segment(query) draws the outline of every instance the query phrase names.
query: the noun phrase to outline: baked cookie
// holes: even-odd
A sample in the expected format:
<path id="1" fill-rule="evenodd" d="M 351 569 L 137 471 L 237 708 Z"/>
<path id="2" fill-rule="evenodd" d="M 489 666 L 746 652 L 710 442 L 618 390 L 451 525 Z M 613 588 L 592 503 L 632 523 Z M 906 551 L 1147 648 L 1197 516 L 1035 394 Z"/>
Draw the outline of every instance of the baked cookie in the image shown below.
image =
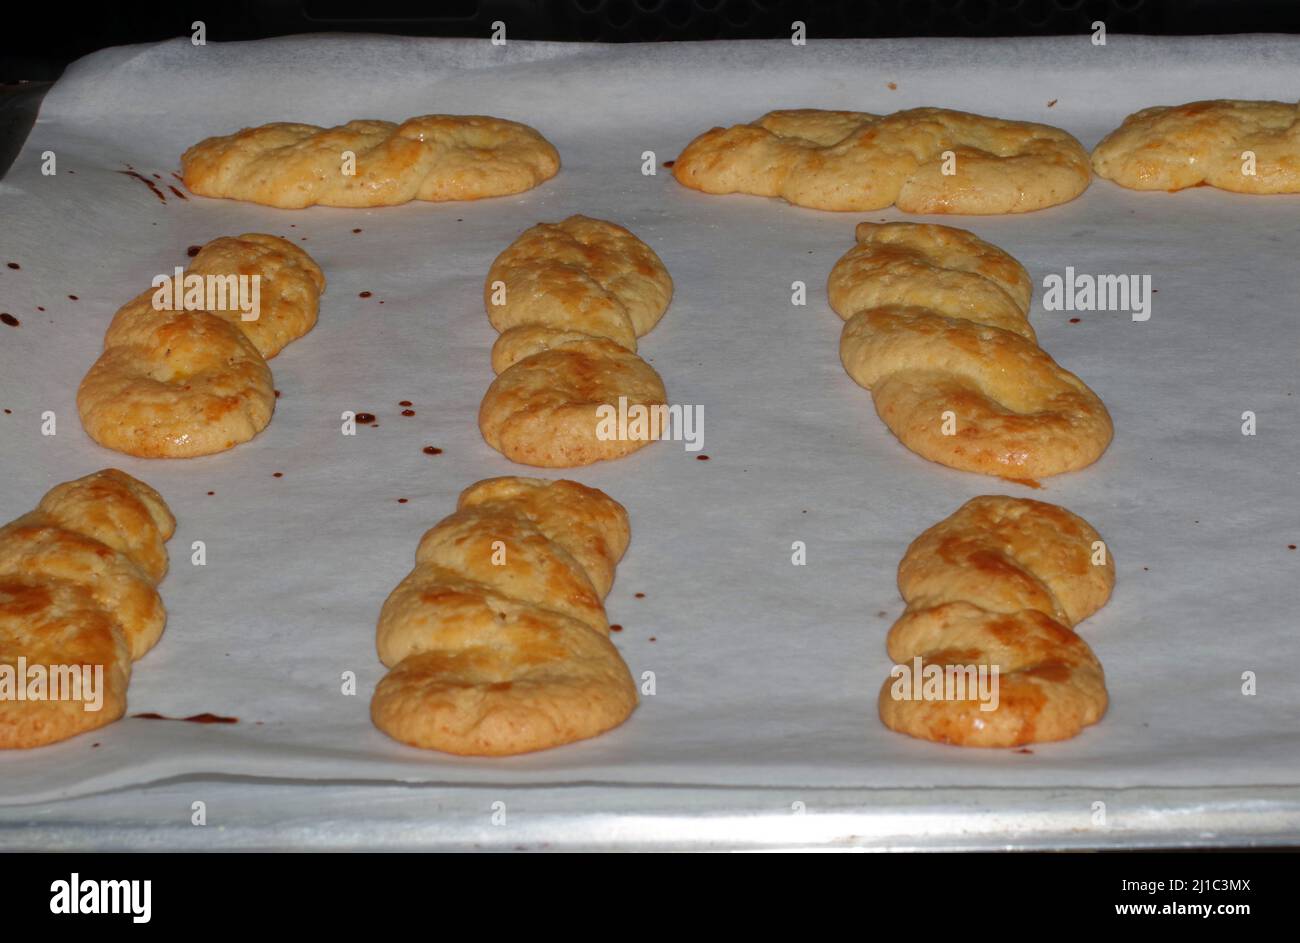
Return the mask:
<path id="1" fill-rule="evenodd" d="M 266 361 L 314 326 L 326 279 L 309 255 L 281 237 L 253 234 L 215 239 L 200 251 L 184 275 L 203 277 L 201 303 L 219 302 L 196 310 L 184 307 L 198 298 L 165 298 L 153 287 L 118 310 L 105 335 L 104 350 L 81 383 L 76 399 L 85 432 L 102 446 L 143 458 L 186 458 L 220 452 L 252 438 L 269 424 L 275 401 L 273 378 Z M 249 276 L 246 286 L 256 285 L 258 307 L 249 320 L 233 288 L 240 276 Z M 158 310 L 158 303 L 177 305 L 174 310 Z"/>
<path id="2" fill-rule="evenodd" d="M 833 267 L 828 284 L 830 305 L 846 321 L 840 344 L 841 361 L 851 378 L 871 392 L 877 413 L 903 444 L 925 458 L 957 469 L 1017 479 L 1044 477 L 1086 467 L 1104 452 L 1114 434 L 1109 413 L 1095 393 L 1040 348 L 1027 318 L 1032 287 L 1027 273 L 1009 254 L 963 230 L 943 226 L 907 223 L 863 223 L 856 228 L 857 244 Z"/>
<path id="3" fill-rule="evenodd" d="M 801 109 L 770 112 L 752 123 L 713 129 L 694 139 L 676 160 L 672 173 L 684 186 L 714 194 L 741 193 L 785 199 L 795 205 L 834 211 L 867 211 L 895 205 L 904 212 L 923 214 L 1006 214 L 1032 211 L 1074 200 L 1090 183 L 1087 151 L 1067 132 L 1047 125 L 1001 119 L 937 108 L 918 108 L 881 116 L 858 112 Z"/>
<path id="4" fill-rule="evenodd" d="M 1106 604 L 1114 584 L 1114 562 L 1095 530 L 1085 520 L 1053 504 L 1001 496 L 976 497 L 912 542 L 899 566 L 898 583 L 907 608 L 888 634 L 888 652 L 896 667 L 880 690 L 878 705 L 881 719 L 890 729 L 919 738 L 963 746 L 1006 747 L 1070 738 L 1103 716 L 1108 702 L 1102 668 L 1090 647 L 1071 629 Z M 994 709 L 984 711 L 976 696 L 926 698 L 901 683 L 905 674 L 912 675 L 916 660 L 952 672 L 980 666 L 996 671 L 996 697 L 986 700 Z"/>
<path id="5" fill-rule="evenodd" d="M 293 123 L 274 123 L 204 140 L 185 151 L 181 159 L 185 184 L 194 194 L 241 200 L 282 208 L 301 208 L 314 205 L 361 207 L 398 205 L 413 200 L 432 201 L 469 200 L 512 194 L 529 190 L 558 173 L 560 162 L 556 149 L 532 127 L 492 117 L 467 115 L 425 115 L 400 123 L 360 119 L 335 128 Z"/>
<path id="6" fill-rule="evenodd" d="M 456 754 L 492 756 L 530 752 L 592 737 L 622 723 L 637 705 L 636 689 L 628 669 L 611 641 L 603 603 L 630 537 L 625 509 L 602 492 L 571 481 L 508 477 L 482 480 L 461 493 L 457 511 L 422 536 L 413 570 L 386 599 L 378 621 L 377 641 L 380 660 L 391 669 L 377 686 L 370 708 L 374 724 L 388 735 L 409 745 Z"/>
<path id="7" fill-rule="evenodd" d="M 1204 185 L 1235 192 L 1259 194 L 1300 192 L 1300 104 L 1268 101 L 1215 100 L 1148 108 L 1128 116 L 1120 127 L 1105 137 L 1092 152 L 1092 167 L 1098 175 L 1130 189 L 1173 191 Z"/>
<path id="8" fill-rule="evenodd" d="M 216 305 L 206 310 L 234 324 L 249 338 L 265 360 L 273 359 L 285 346 L 307 334 L 316 325 L 320 298 L 326 283 L 322 270 L 305 251 L 282 237 L 249 232 L 237 237 L 219 237 L 204 245 L 186 268 L 186 275 L 215 276 L 227 279 L 239 274 L 260 276 L 259 313 L 255 319 L 246 319 L 236 305 Z"/>
<path id="9" fill-rule="evenodd" d="M 0 748 L 27 748 L 46 745 L 113 722 L 124 714 L 131 663 L 152 648 L 163 631 L 166 614 L 156 588 L 168 569 L 165 544 L 176 524 L 165 502 L 153 489 L 119 470 L 109 469 L 52 488 L 33 511 L 0 528 L 0 694 Z M 46 679 L 45 693 L 36 699 L 16 700 L 15 690 L 3 691 L 5 684 L 22 686 L 29 696 L 39 675 Z M 75 672 L 78 681 L 69 688 L 70 672 Z"/>
<path id="10" fill-rule="evenodd" d="M 621 399 L 627 408 L 666 406 L 666 393 L 658 373 L 637 354 L 637 338 L 655 327 L 671 302 L 673 282 L 655 252 L 621 225 L 574 215 L 558 224 L 539 224 L 526 231 L 492 263 L 483 292 L 490 322 L 501 333 L 492 351 L 492 367 L 499 374 L 486 393 L 479 412 L 479 427 L 487 443 L 515 462 L 543 467 L 571 467 L 624 456 L 649 444 L 653 437 L 601 437 L 601 407 L 617 410 Z"/>

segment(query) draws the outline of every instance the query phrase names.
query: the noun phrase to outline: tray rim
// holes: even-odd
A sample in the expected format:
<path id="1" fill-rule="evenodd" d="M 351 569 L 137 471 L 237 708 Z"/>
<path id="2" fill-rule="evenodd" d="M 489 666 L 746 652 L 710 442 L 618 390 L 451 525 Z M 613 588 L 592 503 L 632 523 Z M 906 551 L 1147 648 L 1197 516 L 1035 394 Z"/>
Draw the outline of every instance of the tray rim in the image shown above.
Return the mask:
<path id="1" fill-rule="evenodd" d="M 167 782 L 37 805 L 0 807 L 0 851 L 414 851 L 689 851 L 854 850 L 911 851 L 1108 850 L 1300 846 L 1300 786 L 1225 787 L 860 789 L 856 788 L 655 787 L 578 784 L 547 787 L 280 781 L 258 779 L 183 777 Z M 190 825 L 188 809 L 197 795 L 212 809 L 207 828 Z M 1092 826 L 1090 810 L 1097 800 L 1107 803 L 1107 826 Z M 505 802 L 506 828 L 491 822 L 497 802 Z M 175 810 L 169 822 L 159 815 L 166 807 Z"/>

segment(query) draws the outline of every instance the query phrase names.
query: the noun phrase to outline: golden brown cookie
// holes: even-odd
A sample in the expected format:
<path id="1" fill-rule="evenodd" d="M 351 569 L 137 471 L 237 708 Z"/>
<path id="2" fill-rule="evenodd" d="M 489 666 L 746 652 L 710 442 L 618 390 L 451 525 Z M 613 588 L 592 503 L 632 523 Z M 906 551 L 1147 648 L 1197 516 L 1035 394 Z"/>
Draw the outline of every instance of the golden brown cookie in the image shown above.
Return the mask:
<path id="1" fill-rule="evenodd" d="M 831 211 L 866 211 L 895 205 L 904 212 L 924 214 L 1002 214 L 1027 212 L 1067 202 L 1081 194 L 1090 182 L 1088 156 L 1077 140 L 1063 130 L 1042 124 L 1006 120 L 939 108 L 918 108 L 881 116 L 866 113 L 805 109 L 773 111 L 752 123 L 713 129 L 694 139 L 674 162 L 673 176 L 687 187 L 715 194 L 741 193 L 785 199 L 795 205 Z"/>
<path id="2" fill-rule="evenodd" d="M 256 319 L 246 319 L 236 305 L 215 306 L 208 311 L 234 324 L 249 338 L 265 360 L 273 359 L 285 346 L 307 334 L 316 324 L 320 297 L 325 288 L 325 277 L 318 265 L 305 251 L 283 238 L 259 233 L 250 233 L 235 237 L 219 237 L 204 245 L 186 269 L 186 275 L 216 276 L 226 279 L 233 275 L 260 275 L 259 310 Z"/>
<path id="3" fill-rule="evenodd" d="M 202 302 L 219 301 L 208 310 L 158 310 L 158 303 L 182 307 L 194 299 L 162 295 L 153 287 L 119 309 L 106 332 L 104 350 L 81 383 L 76 400 L 84 428 L 99 445 L 143 458 L 186 458 L 220 452 L 253 438 L 269 423 L 275 403 L 273 379 L 266 361 L 314 326 L 325 279 L 320 269 L 305 252 L 280 237 L 258 234 L 216 238 L 200 251 L 183 277 L 203 277 Z M 248 320 L 229 279 L 250 276 L 244 283 L 251 292 L 255 275 L 258 304 L 255 319 Z M 206 286 L 231 286 L 225 295 L 209 294 Z"/>
<path id="4" fill-rule="evenodd" d="M 113 722 L 124 714 L 132 661 L 143 656 L 159 639 L 167 616 L 156 588 L 168 569 L 164 543 L 174 532 L 174 519 L 162 498 L 150 487 L 118 470 L 109 469 L 54 487 L 35 510 L 0 528 L 0 748 L 29 748 L 52 743 Z M 92 679 L 97 668 L 100 673 L 97 699 L 89 688 L 64 688 L 74 670 L 80 683 Z M 31 695 L 41 675 L 47 680 L 42 697 L 17 700 L 16 685 Z M 98 700 L 98 710 L 87 710 Z"/>
<path id="5" fill-rule="evenodd" d="M 548 467 L 571 467 L 624 456 L 647 445 L 653 437 L 601 437 L 602 409 L 618 410 L 621 398 L 626 409 L 666 405 L 666 393 L 658 373 L 637 355 L 637 338 L 656 326 L 672 299 L 673 281 L 657 255 L 631 232 L 612 223 L 575 215 L 557 224 L 540 224 L 526 231 L 494 261 L 485 283 L 485 304 L 491 324 L 501 333 L 492 351 L 493 369 L 499 374 L 485 395 L 479 411 L 479 425 L 486 442 L 516 463 Z"/>
<path id="6" fill-rule="evenodd" d="M 857 244 L 833 268 L 827 285 L 831 305 L 846 321 L 840 344 L 841 361 L 851 378 L 871 391 L 877 413 L 904 445 L 927 459 L 962 470 L 1019 479 L 1050 476 L 1088 466 L 1104 452 L 1114 434 L 1109 415 L 1099 398 L 1077 377 L 1061 367 L 1039 347 L 1027 319 L 1031 287 L 1027 273 L 1011 256 L 966 231 L 942 226 L 905 223 L 861 224 L 856 228 Z"/>
<path id="7" fill-rule="evenodd" d="M 414 746 L 456 754 L 494 756 L 541 750 L 594 736 L 622 723 L 636 706 L 636 689 L 627 667 L 611 642 L 603 602 L 630 537 L 625 509 L 602 492 L 572 482 L 510 477 L 482 480 L 461 493 L 457 511 L 422 536 L 414 568 L 385 601 L 378 623 L 377 641 L 380 660 L 391 669 L 376 688 L 371 707 L 373 723 L 391 737 Z"/>
<path id="8" fill-rule="evenodd" d="M 1269 101 L 1215 100 L 1146 108 L 1127 117 L 1120 127 L 1105 137 L 1092 152 L 1092 166 L 1097 174 L 1130 189 L 1174 191 L 1204 185 L 1235 192 L 1259 194 L 1300 192 L 1300 104 Z"/>
<path id="9" fill-rule="evenodd" d="M 314 205 L 361 207 L 397 205 L 414 200 L 431 201 L 470 200 L 512 194 L 530 189 L 557 174 L 561 162 L 555 148 L 532 127 L 498 118 L 468 115 L 425 115 L 401 123 L 359 119 L 333 129 L 294 123 L 274 123 L 204 140 L 185 151 L 181 159 L 185 184 L 194 194 L 241 200 L 282 208 L 301 208 Z"/>
<path id="10" fill-rule="evenodd" d="M 908 609 L 889 631 L 888 651 L 896 666 L 877 699 L 881 719 L 889 728 L 919 738 L 963 746 L 1006 747 L 1070 738 L 1102 717 L 1108 704 L 1102 667 L 1089 647 L 1072 629 L 1106 603 L 1114 586 L 1114 562 L 1095 530 L 1084 519 L 1052 504 L 1000 496 L 976 497 L 912 542 L 899 566 L 898 582 Z M 944 697 L 926 698 L 901 683 L 913 674 L 917 658 L 922 666 L 935 666 L 953 674 L 979 665 L 996 671 L 996 696 L 985 701 L 993 710 L 982 710 L 978 697 L 950 698 L 958 688 L 944 689 Z"/>

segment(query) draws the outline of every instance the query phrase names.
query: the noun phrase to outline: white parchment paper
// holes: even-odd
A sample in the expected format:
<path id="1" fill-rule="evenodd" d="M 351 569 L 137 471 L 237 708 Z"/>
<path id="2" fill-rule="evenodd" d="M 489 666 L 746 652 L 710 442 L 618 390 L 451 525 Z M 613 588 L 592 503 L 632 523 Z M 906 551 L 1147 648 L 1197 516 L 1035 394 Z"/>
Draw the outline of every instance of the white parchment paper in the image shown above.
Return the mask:
<path id="1" fill-rule="evenodd" d="M 1031 489 L 926 463 L 898 445 L 837 361 L 840 320 L 825 304 L 825 278 L 861 219 L 903 219 L 897 212 L 834 215 L 750 197 L 708 197 L 641 170 L 645 150 L 661 165 L 702 130 L 797 106 L 886 111 L 929 104 L 1061 125 L 1090 147 L 1133 109 L 1210 97 L 1291 99 L 1300 95 L 1300 40 L 1272 37 L 1002 41 L 825 41 L 614 47 L 330 36 L 199 47 L 183 41 L 105 51 L 77 63 L 50 93 L 24 150 L 0 186 L 0 264 L 0 308 L 22 321 L 0 333 L 0 521 L 25 513 L 52 484 L 115 465 L 155 485 L 179 518 L 163 593 L 170 617 L 162 643 L 134 668 L 129 712 L 235 715 L 240 723 L 220 727 L 131 719 L 51 748 L 0 755 L 0 804 L 32 802 L 187 774 L 382 781 L 839 786 L 843 787 L 1300 784 L 1300 677 L 1295 668 L 1300 587 L 1300 423 L 1297 387 L 1300 197 L 1243 197 L 1202 188 L 1177 194 L 1129 192 L 1100 179 L 1075 203 L 1022 217 L 948 218 L 1015 254 L 1039 285 L 1032 319 L 1043 346 L 1101 394 L 1115 418 L 1116 441 L 1096 466 Z M 677 403 L 704 405 L 704 462 L 672 442 L 565 475 L 607 491 L 629 508 L 634 536 L 607 607 L 633 675 L 654 672 L 656 690 L 621 729 L 586 743 L 507 760 L 462 760 L 401 747 L 370 726 L 368 698 L 383 670 L 374 653 L 374 624 L 383 599 L 409 569 L 420 533 L 452 510 L 458 491 L 484 476 L 529 472 L 486 447 L 475 426 L 495 335 L 482 309 L 480 287 L 491 260 L 526 226 L 580 212 L 624 223 L 656 249 L 677 281 L 673 307 L 641 345 Z M 1060 503 L 1090 520 L 1108 541 L 1119 565 L 1115 598 L 1079 628 L 1106 666 L 1111 711 L 1077 739 L 1024 752 L 957 750 L 893 735 L 878 723 L 874 699 L 889 667 L 883 635 L 902 608 L 893 577 L 904 548 L 924 529 L 978 493 L 1011 493 Z M 330 279 L 317 328 L 271 362 L 281 396 L 271 427 L 254 441 L 218 456 L 186 461 L 143 461 L 98 448 L 80 429 L 73 397 L 115 310 L 206 240 L 249 230 L 300 239 Z M 170 194 L 165 205 L 122 169 L 171 178 L 184 148 L 207 136 L 279 119 L 333 124 L 438 112 L 490 114 L 531 123 L 557 145 L 565 164 L 558 178 L 527 194 L 477 203 L 289 211 Z M 1120 313 L 1043 312 L 1041 279 L 1068 266 L 1087 274 L 1150 274 L 1157 293 L 1149 322 Z M 341 411 L 375 412 L 378 426 L 341 436 Z M 793 281 L 808 283 L 808 306 L 791 306 Z M 191 566 L 191 544 L 206 542 L 207 566 Z M 792 542 L 807 543 L 807 566 L 791 565 Z M 1245 410 L 1257 414 L 1258 436 L 1240 434 Z M 340 694 L 343 672 L 357 674 L 357 696 Z M 44 151 L 56 154 L 58 175 L 41 175 Z M 1245 671 L 1257 673 L 1258 694 L 1241 694 Z M 56 415 L 57 435 L 41 435 L 43 412 Z"/>

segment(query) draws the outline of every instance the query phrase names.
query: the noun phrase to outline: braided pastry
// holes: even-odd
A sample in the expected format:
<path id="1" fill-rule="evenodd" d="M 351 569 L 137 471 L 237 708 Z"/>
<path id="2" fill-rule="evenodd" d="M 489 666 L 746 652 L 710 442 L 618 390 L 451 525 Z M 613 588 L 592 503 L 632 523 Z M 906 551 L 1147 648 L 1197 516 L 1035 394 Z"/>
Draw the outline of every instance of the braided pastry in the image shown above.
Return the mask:
<path id="1" fill-rule="evenodd" d="M 167 613 L 155 588 L 168 570 L 164 543 L 173 533 L 175 521 L 163 499 L 147 485 L 116 469 L 107 469 L 50 489 L 35 510 L 0 528 L 0 748 L 29 748 L 49 744 L 111 723 L 124 715 L 131 664 L 152 648 L 163 631 Z M 101 669 L 99 710 L 90 709 L 90 692 L 83 688 L 80 699 L 18 699 L 2 682 L 12 669 L 14 685 L 30 687 L 29 676 L 35 668 L 51 679 L 44 698 L 53 698 L 53 676 L 62 669 Z"/>
<path id="2" fill-rule="evenodd" d="M 309 332 L 316 323 L 319 297 L 325 286 L 324 274 L 307 253 L 281 237 L 254 233 L 212 240 L 196 255 L 184 276 L 258 276 L 259 310 L 256 320 L 246 320 L 233 297 L 209 310 L 156 310 L 152 288 L 120 308 L 105 334 L 104 351 L 82 381 L 76 398 L 84 430 L 100 445 L 141 458 L 183 458 L 223 451 L 254 437 L 270 422 L 275 400 L 273 380 L 267 362 L 287 344 Z"/>
<path id="3" fill-rule="evenodd" d="M 1108 704 L 1102 667 L 1089 647 L 1071 628 L 1106 604 L 1114 584 L 1114 564 L 1107 551 L 1101 565 L 1095 565 L 1097 532 L 1081 518 L 1051 503 L 984 495 L 970 500 L 951 516 L 927 530 L 910 545 L 899 566 L 898 584 L 908 608 L 887 635 L 889 658 L 909 673 L 917 656 L 926 666 L 994 665 L 997 675 L 996 708 L 982 711 L 977 699 L 943 700 L 899 697 L 898 677 L 886 681 L 877 700 L 881 719 L 888 728 L 919 738 L 963 746 L 1004 747 L 1069 738 L 1101 718 Z"/>
<path id="4" fill-rule="evenodd" d="M 904 212 L 923 214 L 998 214 L 1027 212 L 1070 201 L 1087 189 L 1090 178 L 1087 151 L 1066 131 L 1042 124 L 1006 120 L 939 108 L 917 108 L 883 116 L 857 112 L 803 109 L 772 111 L 752 123 L 713 129 L 694 139 L 674 162 L 674 178 L 687 187 L 714 194 L 741 193 L 780 198 L 799 206 L 835 211 L 866 211 L 895 205 Z"/>
<path id="5" fill-rule="evenodd" d="M 1106 449 L 1113 433 L 1110 415 L 1098 397 L 1076 376 L 1062 368 L 1038 346 L 1027 318 L 1032 287 L 1027 273 L 1011 256 L 962 229 L 910 223 L 876 224 L 863 222 L 856 229 L 857 244 L 833 267 L 828 284 L 830 305 L 847 321 L 841 338 L 840 357 L 849 376 L 871 392 L 878 415 L 905 446 L 928 459 L 957 469 L 1010 478 L 1039 478 L 1091 465 Z"/>
<path id="6" fill-rule="evenodd" d="M 520 123 L 484 116 L 430 115 L 411 118 L 399 125 L 388 121 L 358 120 L 334 128 L 292 123 L 274 123 L 203 141 L 186 150 L 181 159 L 184 182 L 191 191 L 204 196 L 228 198 L 283 208 L 301 208 L 310 206 L 363 207 L 398 205 L 412 200 L 433 201 L 468 200 L 519 193 L 530 189 L 557 174 L 561 162 L 555 148 L 535 130 Z M 345 151 L 355 157 L 354 174 L 345 174 Z"/>
<path id="7" fill-rule="evenodd" d="M 621 225 L 574 215 L 558 224 L 538 224 L 525 232 L 493 261 L 485 286 L 485 303 L 490 322 L 501 333 L 492 350 L 492 367 L 498 375 L 486 393 L 479 411 L 479 427 L 488 444 L 516 463 L 549 467 L 572 467 L 620 457 L 646 446 L 653 438 L 601 438 L 599 407 L 617 408 L 622 397 L 629 407 L 666 405 L 666 393 L 658 373 L 637 354 L 637 338 L 649 332 L 662 317 L 672 299 L 673 281 L 656 253 Z"/>
<path id="8" fill-rule="evenodd" d="M 1273 101 L 1217 100 L 1148 108 L 1128 116 L 1120 127 L 1105 137 L 1092 152 L 1092 167 L 1098 175 L 1130 189 L 1175 191 L 1204 184 L 1228 191 L 1259 194 L 1300 192 L 1300 105 Z M 1246 151 L 1254 156 L 1248 165 Z"/>
<path id="9" fill-rule="evenodd" d="M 548 748 L 597 735 L 623 722 L 636 706 L 636 690 L 627 667 L 611 642 L 603 602 L 630 537 L 625 509 L 602 492 L 571 481 L 508 477 L 482 480 L 461 493 L 457 511 L 422 536 L 414 569 L 386 599 L 379 619 L 377 636 L 380 659 L 391 669 L 378 685 L 372 701 L 372 720 L 387 735 L 413 746 L 466 755 L 506 755 Z"/>

